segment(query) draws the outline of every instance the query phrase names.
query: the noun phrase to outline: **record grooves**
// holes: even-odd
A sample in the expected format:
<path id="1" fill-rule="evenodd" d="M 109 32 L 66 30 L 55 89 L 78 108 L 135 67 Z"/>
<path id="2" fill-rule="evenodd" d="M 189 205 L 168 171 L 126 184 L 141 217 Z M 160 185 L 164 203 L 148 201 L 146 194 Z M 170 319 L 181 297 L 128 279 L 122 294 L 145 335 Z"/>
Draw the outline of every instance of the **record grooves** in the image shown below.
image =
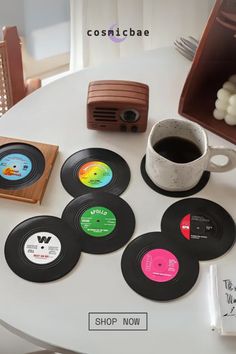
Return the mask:
<path id="1" fill-rule="evenodd" d="M 71 228 L 63 221 L 57 217 L 47 216 L 38 216 L 26 220 L 16 226 L 9 235 L 5 244 L 5 257 L 8 264 L 12 271 L 22 278 L 34 282 L 49 282 L 60 278 L 67 274 L 75 266 L 79 259 L 81 250 L 79 240 Z"/>
<path id="2" fill-rule="evenodd" d="M 108 192 L 119 196 L 128 186 L 130 179 L 130 170 L 128 165 L 122 157 L 114 152 L 106 149 L 96 148 L 90 148 L 88 149 L 80 150 L 69 157 L 62 166 L 61 173 L 61 181 L 64 187 L 69 194 L 75 197 L 91 192 Z"/>
<path id="3" fill-rule="evenodd" d="M 45 160 L 43 155 L 40 150 L 33 146 L 28 144 L 22 143 L 10 143 L 4 145 L 0 147 L 0 188 L 5 189 L 13 189 L 11 190 L 21 189 L 29 186 L 36 182 L 43 174 L 45 167 Z"/>
<path id="4" fill-rule="evenodd" d="M 94 254 L 100 254 L 112 252 L 120 248 L 126 244 L 132 236 L 135 226 L 135 218 L 132 210 L 128 204 L 121 198 L 112 194 L 103 192 L 95 193 L 90 193 L 86 194 L 71 201 L 64 210 L 61 218 L 70 225 L 75 231 L 81 243 L 82 251 Z"/>
<path id="5" fill-rule="evenodd" d="M 126 248 L 122 256 L 121 263 L 121 267 L 124 278 L 128 285 L 137 293 L 147 298 L 158 301 L 167 301 L 175 299 L 187 293 L 194 285 L 198 277 L 199 271 L 199 264 L 196 258 L 185 252 L 175 243 L 171 242 L 166 234 L 159 232 L 152 232 L 140 236 L 133 240 Z"/>
<path id="6" fill-rule="evenodd" d="M 170 206 L 163 215 L 161 223 L 161 229 L 169 234 L 172 240 L 176 241 L 180 246 L 188 252 L 196 256 L 200 260 L 209 260 L 220 256 L 227 252 L 234 244 L 236 235 L 236 229 L 235 222 L 225 209 L 213 202 L 202 198 L 188 198 L 177 202 Z"/>

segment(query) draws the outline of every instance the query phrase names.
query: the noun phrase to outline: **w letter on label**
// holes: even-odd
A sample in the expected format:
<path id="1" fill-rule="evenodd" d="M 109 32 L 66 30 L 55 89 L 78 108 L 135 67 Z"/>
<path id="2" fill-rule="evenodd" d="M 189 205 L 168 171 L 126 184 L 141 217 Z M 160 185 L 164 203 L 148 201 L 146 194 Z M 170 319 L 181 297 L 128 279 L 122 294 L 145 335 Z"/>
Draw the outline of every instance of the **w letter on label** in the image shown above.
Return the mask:
<path id="1" fill-rule="evenodd" d="M 38 242 L 40 243 L 44 243 L 48 244 L 50 242 L 51 238 L 51 237 L 42 236 L 41 238 L 41 236 L 37 236 Z"/>

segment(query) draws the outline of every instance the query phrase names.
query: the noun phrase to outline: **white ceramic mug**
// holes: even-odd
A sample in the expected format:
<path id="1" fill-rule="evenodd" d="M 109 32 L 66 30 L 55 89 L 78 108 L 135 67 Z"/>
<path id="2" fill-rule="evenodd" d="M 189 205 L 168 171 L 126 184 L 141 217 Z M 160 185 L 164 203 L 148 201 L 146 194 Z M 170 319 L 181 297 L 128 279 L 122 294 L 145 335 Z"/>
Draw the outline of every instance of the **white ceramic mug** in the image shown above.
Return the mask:
<path id="1" fill-rule="evenodd" d="M 207 136 L 203 128 L 199 125 L 190 121 L 186 121 L 178 119 L 166 119 L 155 124 L 150 133 L 148 140 L 146 154 L 146 172 L 155 185 L 167 191 L 185 191 L 192 188 L 198 184 L 204 171 L 219 172 L 226 172 L 236 167 L 236 150 L 220 147 L 213 147 L 209 146 Z M 177 163 L 167 159 L 156 152 L 153 148 L 157 142 L 168 137 L 178 137 L 186 139 L 192 142 L 198 147 L 201 152 L 201 156 L 195 160 L 185 163 Z M 225 165 L 217 165 L 211 161 L 212 157 L 217 155 L 222 155 L 226 156 L 228 160 Z"/>

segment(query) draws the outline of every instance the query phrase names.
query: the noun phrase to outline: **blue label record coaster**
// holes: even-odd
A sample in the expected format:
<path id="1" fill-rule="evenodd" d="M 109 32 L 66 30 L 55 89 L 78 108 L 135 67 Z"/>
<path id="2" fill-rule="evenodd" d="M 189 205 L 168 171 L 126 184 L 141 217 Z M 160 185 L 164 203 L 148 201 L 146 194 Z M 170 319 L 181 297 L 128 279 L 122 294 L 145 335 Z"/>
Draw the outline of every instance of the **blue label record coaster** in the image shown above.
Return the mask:
<path id="1" fill-rule="evenodd" d="M 25 155 L 16 153 L 14 154 L 10 154 L 3 157 L 0 161 L 0 176 L 5 179 L 12 181 L 17 181 L 22 179 L 28 176 L 32 170 L 32 164 L 31 160 Z"/>
<path id="2" fill-rule="evenodd" d="M 35 203 L 41 202 L 54 164 L 58 150 L 58 146 L 36 142 L 28 141 L 5 137 L 0 137 L 0 197 L 26 202 Z"/>
<path id="3" fill-rule="evenodd" d="M 26 144 L 14 143 L 16 144 L 9 144 L 3 145 L 0 149 L 0 188 L 7 189 L 20 189 L 29 186 L 37 181 L 42 175 L 44 171 L 45 167 L 45 160 L 43 155 L 41 151 L 32 145 Z"/>

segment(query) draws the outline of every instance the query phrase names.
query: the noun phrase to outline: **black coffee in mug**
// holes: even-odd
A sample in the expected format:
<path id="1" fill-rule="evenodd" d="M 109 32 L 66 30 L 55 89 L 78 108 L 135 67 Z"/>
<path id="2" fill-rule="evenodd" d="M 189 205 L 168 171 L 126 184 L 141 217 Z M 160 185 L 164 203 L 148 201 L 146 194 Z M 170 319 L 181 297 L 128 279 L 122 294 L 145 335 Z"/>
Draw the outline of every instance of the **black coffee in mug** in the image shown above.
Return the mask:
<path id="1" fill-rule="evenodd" d="M 188 163 L 195 160 L 199 158 L 202 154 L 198 146 L 194 143 L 187 139 L 179 137 L 172 136 L 172 137 L 163 138 L 155 144 L 153 148 L 158 154 L 171 161 L 177 163 Z"/>

